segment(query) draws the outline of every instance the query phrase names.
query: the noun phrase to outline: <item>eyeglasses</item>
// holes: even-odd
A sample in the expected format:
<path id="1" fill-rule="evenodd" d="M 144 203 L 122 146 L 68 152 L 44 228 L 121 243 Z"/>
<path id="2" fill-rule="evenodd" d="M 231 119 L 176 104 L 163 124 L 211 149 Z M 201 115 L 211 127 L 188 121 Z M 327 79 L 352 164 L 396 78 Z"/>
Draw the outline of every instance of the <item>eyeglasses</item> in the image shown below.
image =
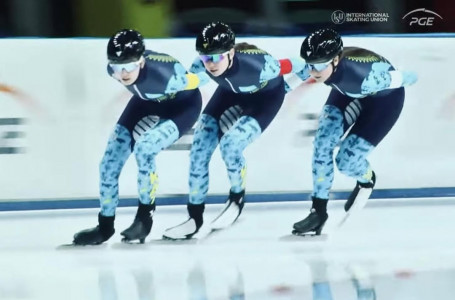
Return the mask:
<path id="1" fill-rule="evenodd" d="M 320 72 L 324 70 L 332 63 L 333 59 L 329 61 L 328 62 L 312 64 L 308 64 L 309 68 L 318 72 Z"/>
<path id="2" fill-rule="evenodd" d="M 117 64 L 109 63 L 109 65 L 113 70 L 116 73 L 121 73 L 123 69 L 124 70 L 127 72 L 131 72 L 137 69 L 140 65 L 141 60 L 138 60 L 138 61 L 122 64 Z"/>
<path id="3" fill-rule="evenodd" d="M 224 59 L 224 57 L 230 52 L 229 51 L 219 54 L 203 55 L 199 55 L 200 59 L 205 63 L 212 61 L 213 63 L 217 63 Z"/>

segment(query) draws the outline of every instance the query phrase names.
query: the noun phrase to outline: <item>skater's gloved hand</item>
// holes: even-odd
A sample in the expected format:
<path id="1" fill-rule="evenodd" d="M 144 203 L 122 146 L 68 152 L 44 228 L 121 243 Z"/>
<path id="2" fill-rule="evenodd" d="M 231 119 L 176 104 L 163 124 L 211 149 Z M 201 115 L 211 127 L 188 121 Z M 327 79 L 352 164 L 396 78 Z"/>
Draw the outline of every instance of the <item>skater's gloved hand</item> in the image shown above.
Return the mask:
<path id="1" fill-rule="evenodd" d="M 411 71 L 402 71 L 402 83 L 404 87 L 412 85 L 416 82 L 418 78 L 416 73 Z"/>
<path id="2" fill-rule="evenodd" d="M 306 64 L 305 60 L 299 57 L 292 57 L 294 58 L 289 58 L 290 62 L 291 60 L 292 68 L 292 73 L 296 73 L 301 71 L 305 68 Z"/>
<path id="3" fill-rule="evenodd" d="M 200 86 L 204 85 L 210 82 L 210 78 L 208 74 L 205 72 L 200 72 L 196 74 L 198 77 L 200 82 L 199 85 Z"/>

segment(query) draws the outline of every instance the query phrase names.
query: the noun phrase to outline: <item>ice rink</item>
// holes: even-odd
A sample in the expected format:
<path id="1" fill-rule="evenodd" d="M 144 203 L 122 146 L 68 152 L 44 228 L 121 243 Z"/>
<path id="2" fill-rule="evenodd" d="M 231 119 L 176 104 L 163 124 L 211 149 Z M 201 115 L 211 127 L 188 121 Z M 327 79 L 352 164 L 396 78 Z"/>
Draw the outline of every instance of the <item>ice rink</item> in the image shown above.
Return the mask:
<path id="1" fill-rule="evenodd" d="M 155 214 L 153 230 L 144 245 L 127 245 L 120 243 L 120 232 L 132 222 L 136 208 L 118 208 L 116 220 L 116 234 L 104 245 L 64 249 L 58 245 L 72 242 L 74 232 L 96 225 L 98 209 L 0 212 L 0 299 L 139 299 L 188 300 L 255 299 L 287 300 L 302 299 L 326 300 L 371 299 L 450 299 L 455 292 L 455 198 L 433 198 L 428 199 L 402 199 L 370 200 L 365 208 L 337 230 L 336 225 L 343 215 L 342 201 L 331 201 L 328 208 L 330 216 L 325 228 L 326 238 L 289 239 L 292 224 L 306 216 L 310 207 L 310 201 L 296 202 L 248 204 L 238 222 L 233 227 L 203 239 L 203 229 L 198 241 L 178 242 L 164 242 L 159 240 L 165 228 L 175 225 L 186 218 L 185 206 L 159 206 Z M 221 205 L 209 205 L 206 211 L 206 224 L 221 209 Z"/>

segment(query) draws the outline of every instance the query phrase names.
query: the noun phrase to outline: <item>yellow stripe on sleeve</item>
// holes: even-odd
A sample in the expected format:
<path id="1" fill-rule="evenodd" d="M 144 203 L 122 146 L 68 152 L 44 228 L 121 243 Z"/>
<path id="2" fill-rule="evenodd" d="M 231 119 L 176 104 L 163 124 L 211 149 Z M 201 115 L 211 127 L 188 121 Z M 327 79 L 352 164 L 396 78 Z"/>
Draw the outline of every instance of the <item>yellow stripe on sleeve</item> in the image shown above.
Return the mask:
<path id="1" fill-rule="evenodd" d="M 200 82 L 199 78 L 196 74 L 190 73 L 189 74 L 185 74 L 188 80 L 188 83 L 186 87 L 185 86 L 185 90 L 190 90 L 195 89 L 199 86 Z"/>

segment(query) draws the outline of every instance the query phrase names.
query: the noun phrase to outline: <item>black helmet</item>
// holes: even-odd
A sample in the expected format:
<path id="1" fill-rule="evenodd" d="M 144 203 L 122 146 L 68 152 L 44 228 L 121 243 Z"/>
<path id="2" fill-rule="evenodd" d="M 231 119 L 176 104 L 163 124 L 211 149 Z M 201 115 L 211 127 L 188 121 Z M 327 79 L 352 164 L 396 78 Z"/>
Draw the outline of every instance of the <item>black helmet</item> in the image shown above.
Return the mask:
<path id="1" fill-rule="evenodd" d="M 198 34 L 196 41 L 196 49 L 199 53 L 204 54 L 217 54 L 222 53 L 228 51 L 234 47 L 235 43 L 235 35 L 230 26 L 221 22 L 216 22 L 208 24 L 204 27 L 202 31 Z"/>
<path id="2" fill-rule="evenodd" d="M 301 46 L 300 55 L 307 63 L 320 63 L 329 61 L 339 54 L 343 49 L 343 44 L 340 35 L 335 31 L 331 29 L 321 29 L 312 33 L 306 37 Z"/>
<path id="3" fill-rule="evenodd" d="M 108 59 L 111 63 L 126 63 L 139 60 L 139 58 L 144 54 L 145 48 L 144 41 L 142 35 L 138 32 L 134 30 L 130 29 L 124 29 L 119 31 L 111 37 L 108 43 L 107 49 L 107 53 Z"/>

